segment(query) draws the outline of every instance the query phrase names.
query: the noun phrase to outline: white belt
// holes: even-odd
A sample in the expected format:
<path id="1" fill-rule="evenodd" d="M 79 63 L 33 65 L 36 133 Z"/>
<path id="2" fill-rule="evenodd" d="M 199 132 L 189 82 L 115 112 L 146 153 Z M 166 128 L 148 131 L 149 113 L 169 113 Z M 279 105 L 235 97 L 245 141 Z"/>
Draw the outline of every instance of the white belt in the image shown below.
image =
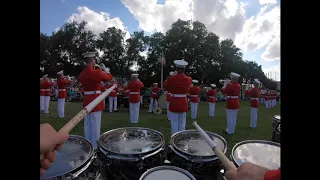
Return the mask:
<path id="1" fill-rule="evenodd" d="M 259 100 L 259 98 L 252 98 L 249 100 Z"/>
<path id="2" fill-rule="evenodd" d="M 172 93 L 167 92 L 167 94 L 172 96 Z"/>
<path id="3" fill-rule="evenodd" d="M 97 94 L 101 94 L 101 91 L 99 90 L 95 91 L 88 91 L 84 92 L 84 95 L 88 95 Z"/>
<path id="4" fill-rule="evenodd" d="M 139 92 L 130 92 L 130 94 L 139 94 Z"/>
<path id="5" fill-rule="evenodd" d="M 209 98 L 215 98 L 215 96 L 209 96 Z"/>
<path id="6" fill-rule="evenodd" d="M 59 89 L 59 91 L 66 91 L 66 89 Z"/>
<path id="7" fill-rule="evenodd" d="M 190 97 L 198 97 L 198 95 L 190 95 Z"/>
<path id="8" fill-rule="evenodd" d="M 40 91 L 45 91 L 45 89 L 40 89 Z"/>
<path id="9" fill-rule="evenodd" d="M 43 89 L 43 91 L 50 91 L 50 89 Z"/>
<path id="10" fill-rule="evenodd" d="M 152 92 L 152 94 L 157 95 L 157 94 L 158 93 Z"/>
<path id="11" fill-rule="evenodd" d="M 187 95 L 185 94 L 173 94 L 173 97 L 184 98 L 182 97 L 187 97 Z"/>
<path id="12" fill-rule="evenodd" d="M 237 96 L 226 96 L 227 98 L 236 99 L 239 97 Z"/>

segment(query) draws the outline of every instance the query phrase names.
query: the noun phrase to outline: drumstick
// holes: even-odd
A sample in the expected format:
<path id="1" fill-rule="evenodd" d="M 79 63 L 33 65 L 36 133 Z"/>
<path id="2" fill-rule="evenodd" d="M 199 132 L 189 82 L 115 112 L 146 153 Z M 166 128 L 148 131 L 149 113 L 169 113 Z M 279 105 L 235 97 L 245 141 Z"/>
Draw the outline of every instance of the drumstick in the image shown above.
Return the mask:
<path id="1" fill-rule="evenodd" d="M 91 112 L 93 108 L 94 108 L 104 99 L 115 89 L 117 85 L 115 83 L 114 85 L 101 94 L 85 107 L 75 116 L 64 125 L 59 131 L 60 132 L 64 132 L 68 133 L 84 118 L 87 114 Z M 40 160 L 44 159 L 43 158 L 43 155 L 40 155 Z"/>
<path id="2" fill-rule="evenodd" d="M 205 132 L 197 123 L 198 122 L 194 121 L 193 124 L 199 133 L 204 139 L 210 147 L 214 151 L 216 155 L 222 163 L 224 167 L 228 170 L 237 170 L 237 169 L 233 163 L 226 157 L 224 153 L 217 148 L 216 149 L 216 145 L 212 140 Z"/>

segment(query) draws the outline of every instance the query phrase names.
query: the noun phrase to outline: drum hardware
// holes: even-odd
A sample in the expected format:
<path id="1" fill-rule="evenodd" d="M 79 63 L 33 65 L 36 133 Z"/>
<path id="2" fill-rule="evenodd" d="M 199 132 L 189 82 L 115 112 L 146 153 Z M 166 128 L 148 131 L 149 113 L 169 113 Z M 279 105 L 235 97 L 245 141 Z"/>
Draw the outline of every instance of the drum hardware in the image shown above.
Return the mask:
<path id="1" fill-rule="evenodd" d="M 96 158 L 98 156 L 94 155 L 92 157 L 86 165 L 82 167 L 79 171 L 74 174 L 72 174 L 72 178 L 74 179 L 79 177 L 78 176 L 84 172 L 86 170 L 87 170 L 92 163 Z"/>
<path id="2" fill-rule="evenodd" d="M 272 136 L 272 141 L 279 143 L 280 143 L 281 135 L 281 116 L 279 115 L 275 115 L 272 119 L 272 125 L 273 129 Z"/>
<path id="3" fill-rule="evenodd" d="M 184 179 L 196 180 L 196 178 L 189 173 L 189 172 L 177 167 L 173 166 L 159 166 L 148 170 L 138 179 L 141 180 L 150 179 L 157 180 L 166 179 L 170 177 L 171 175 L 171 179 Z M 173 178 L 172 178 L 172 174 L 175 177 Z M 149 175 L 149 179 L 148 177 Z"/>

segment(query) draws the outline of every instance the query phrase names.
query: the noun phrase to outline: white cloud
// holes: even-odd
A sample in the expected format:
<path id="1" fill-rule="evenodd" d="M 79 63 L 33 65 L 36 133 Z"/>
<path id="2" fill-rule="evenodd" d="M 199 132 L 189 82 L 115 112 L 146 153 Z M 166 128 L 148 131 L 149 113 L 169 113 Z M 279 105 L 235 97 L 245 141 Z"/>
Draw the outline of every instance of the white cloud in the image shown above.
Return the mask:
<path id="1" fill-rule="evenodd" d="M 276 4 L 277 2 L 277 0 L 259 0 L 260 5 L 272 4 Z"/>
<path id="2" fill-rule="evenodd" d="M 115 27 L 122 30 L 127 33 L 125 37 L 126 39 L 130 37 L 130 35 L 123 23 L 118 17 L 112 18 L 111 19 L 109 14 L 105 12 L 96 12 L 84 6 L 77 8 L 78 12 L 78 13 L 73 14 L 68 18 L 68 22 L 76 21 L 77 22 L 85 21 L 87 22 L 87 26 L 86 27 L 90 30 L 96 35 L 98 35 L 102 32 L 106 30 L 110 27 Z"/>
<path id="3" fill-rule="evenodd" d="M 265 51 L 262 53 L 261 58 L 265 60 L 270 61 L 279 60 L 280 58 L 280 36 L 278 36 L 272 39 L 272 40 L 268 45 Z"/>
<path id="4" fill-rule="evenodd" d="M 279 81 L 281 80 L 281 73 L 279 72 L 281 72 L 280 68 L 281 70 L 281 66 L 279 63 L 278 65 L 271 67 L 267 68 L 263 68 L 263 73 L 264 71 L 266 75 L 267 73 L 267 77 L 268 75 L 270 79 L 273 79 Z"/>

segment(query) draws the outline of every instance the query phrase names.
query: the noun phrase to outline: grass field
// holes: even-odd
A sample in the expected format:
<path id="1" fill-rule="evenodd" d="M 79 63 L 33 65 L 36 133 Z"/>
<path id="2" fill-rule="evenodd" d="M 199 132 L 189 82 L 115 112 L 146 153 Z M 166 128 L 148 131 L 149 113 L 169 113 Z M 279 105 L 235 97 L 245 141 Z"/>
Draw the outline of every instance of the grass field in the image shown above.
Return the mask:
<path id="1" fill-rule="evenodd" d="M 223 134 L 222 132 L 226 127 L 226 119 L 225 102 L 216 102 L 215 117 L 208 117 L 208 102 L 200 102 L 198 109 L 197 122 L 204 130 L 216 133 L 223 136 L 227 140 L 228 146 L 228 154 L 234 145 L 240 141 L 252 139 L 263 140 L 271 140 L 272 132 L 272 119 L 274 115 L 280 115 L 280 104 L 272 108 L 266 109 L 264 105 L 259 107 L 258 118 L 258 127 L 254 129 L 249 128 L 250 116 L 250 112 L 249 101 L 241 101 L 241 106 L 238 112 L 237 124 L 235 134 L 232 136 Z M 147 113 L 146 106 L 144 109 L 140 109 L 140 116 L 138 124 L 131 124 L 129 120 L 129 109 L 121 108 L 115 113 L 103 112 L 102 117 L 101 130 L 101 134 L 109 130 L 122 127 L 144 127 L 157 130 L 163 133 L 165 137 L 165 141 L 169 142 L 171 133 L 169 120 L 167 120 L 166 113 L 159 115 L 151 114 Z M 50 101 L 50 114 L 44 114 L 40 110 L 40 123 L 49 123 L 57 130 L 61 128 L 64 124 L 79 112 L 82 108 L 82 103 L 70 103 L 66 102 L 65 109 L 65 118 L 61 119 L 57 117 L 57 101 Z M 70 134 L 75 134 L 83 136 L 84 132 L 83 127 L 83 121 L 74 128 Z M 194 129 L 190 116 L 190 112 L 188 112 L 186 129 Z"/>

